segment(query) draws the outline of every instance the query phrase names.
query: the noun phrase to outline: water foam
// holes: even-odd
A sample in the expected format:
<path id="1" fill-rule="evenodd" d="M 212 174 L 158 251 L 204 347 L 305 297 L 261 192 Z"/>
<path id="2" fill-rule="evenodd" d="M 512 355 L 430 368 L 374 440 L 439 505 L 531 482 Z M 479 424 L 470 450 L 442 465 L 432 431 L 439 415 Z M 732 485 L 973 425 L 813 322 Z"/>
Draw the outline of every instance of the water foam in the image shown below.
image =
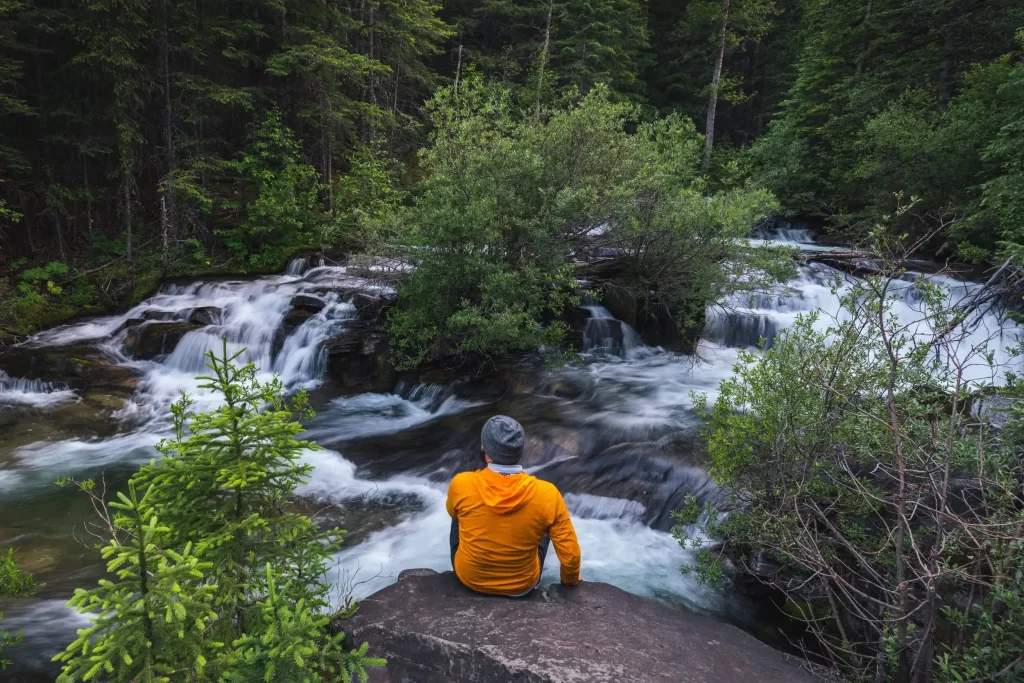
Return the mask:
<path id="1" fill-rule="evenodd" d="M 75 392 L 52 383 L 35 380 L 13 377 L 0 369 L 0 405 L 8 405 L 27 406 L 37 408 L 48 408 L 77 399 Z"/>

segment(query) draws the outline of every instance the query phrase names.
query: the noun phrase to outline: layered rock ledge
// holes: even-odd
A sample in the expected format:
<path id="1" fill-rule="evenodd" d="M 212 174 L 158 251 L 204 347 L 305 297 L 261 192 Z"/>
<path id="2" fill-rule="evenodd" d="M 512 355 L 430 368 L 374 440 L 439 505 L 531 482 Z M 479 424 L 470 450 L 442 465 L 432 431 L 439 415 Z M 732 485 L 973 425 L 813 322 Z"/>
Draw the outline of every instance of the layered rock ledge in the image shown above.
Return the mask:
<path id="1" fill-rule="evenodd" d="M 354 643 L 369 642 L 374 655 L 388 658 L 387 670 L 374 670 L 370 680 L 379 683 L 798 683 L 815 679 L 776 651 L 741 630 L 706 617 L 686 613 L 631 594 L 607 584 L 586 582 L 576 587 L 555 586 L 518 600 L 477 595 L 461 586 L 451 572 L 440 574 L 427 569 L 402 572 L 397 583 L 362 601 L 358 615 L 341 625 Z"/>

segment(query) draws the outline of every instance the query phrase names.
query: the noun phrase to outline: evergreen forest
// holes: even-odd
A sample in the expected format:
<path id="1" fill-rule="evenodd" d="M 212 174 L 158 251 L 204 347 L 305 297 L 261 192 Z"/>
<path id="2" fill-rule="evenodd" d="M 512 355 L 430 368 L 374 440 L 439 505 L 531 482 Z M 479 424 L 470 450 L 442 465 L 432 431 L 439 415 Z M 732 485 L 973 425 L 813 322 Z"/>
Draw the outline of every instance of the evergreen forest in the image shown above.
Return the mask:
<path id="1" fill-rule="evenodd" d="M 878 215 L 892 213 L 894 192 L 920 201 L 901 227 L 921 235 L 943 226 L 928 249 L 941 256 L 975 262 L 997 262 L 1022 242 L 1021 128 L 1024 115 L 1021 57 L 1024 9 L 1012 0 L 918 2 L 909 0 L 697 0 L 549 0 L 276 2 L 62 2 L 3 0 L 0 9 L 0 284 L 5 335 L 18 335 L 70 315 L 124 305 L 150 292 L 160 277 L 186 273 L 275 271 L 296 248 L 325 246 L 366 247 L 402 237 L 392 211 L 419 197 L 431 163 L 419 155 L 437 129 L 429 102 L 436 91 L 476 77 L 509 92 L 521 116 L 546 119 L 601 86 L 611 102 L 635 108 L 625 115 L 633 126 L 681 116 L 704 138 L 697 171 L 709 189 L 765 188 L 779 201 L 772 213 L 818 219 L 846 235 L 864 236 Z"/>

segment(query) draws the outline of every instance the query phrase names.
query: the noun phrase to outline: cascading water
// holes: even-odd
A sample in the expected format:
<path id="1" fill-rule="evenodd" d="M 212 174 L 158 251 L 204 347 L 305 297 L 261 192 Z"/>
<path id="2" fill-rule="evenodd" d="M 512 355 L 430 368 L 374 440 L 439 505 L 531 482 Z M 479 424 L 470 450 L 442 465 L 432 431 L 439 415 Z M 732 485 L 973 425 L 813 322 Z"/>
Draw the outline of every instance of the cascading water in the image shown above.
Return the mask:
<path id="1" fill-rule="evenodd" d="M 610 582 L 640 594 L 723 613 L 731 609 L 678 571 L 691 557 L 667 531 L 671 514 L 690 493 L 713 504 L 719 492 L 694 460 L 692 392 L 705 392 L 713 400 L 719 383 L 730 375 L 739 350 L 768 344 L 800 314 L 820 309 L 823 318 L 839 313 L 839 292 L 831 291 L 837 271 L 813 262 L 800 268 L 798 280 L 767 294 L 735 296 L 709 312 L 704 337 L 693 358 L 643 346 L 633 330 L 590 301 L 581 363 L 522 372 L 500 397 L 447 384 L 400 385 L 390 394 L 370 393 L 334 398 L 325 391 L 307 436 L 327 447 L 303 456 L 316 470 L 299 494 L 342 520 L 352 534 L 330 577 L 358 599 L 394 580 L 401 570 L 414 567 L 450 569 L 447 535 L 450 522 L 444 506 L 446 483 L 455 471 L 477 466 L 478 428 L 494 412 L 510 413 L 527 427 L 527 469 L 562 486 L 582 544 L 584 579 Z M 357 324 L 359 298 L 391 294 L 384 287 L 353 276 L 345 267 L 315 266 L 301 259 L 292 262 L 284 275 L 169 286 L 122 315 L 88 321 L 43 332 L 27 342 L 30 348 L 57 347 L 91 341 L 117 362 L 142 374 L 137 390 L 128 404 L 104 412 L 102 419 L 119 425 L 114 436 L 82 431 L 52 439 L 31 435 L 0 447 L 0 519 L 23 519 L 15 536 L 0 530 L 0 546 L 13 543 L 30 554 L 56 558 L 54 567 L 74 566 L 76 571 L 41 573 L 52 591 L 43 599 L 5 611 L 28 631 L 32 656 L 12 651 L 18 667 L 43 667 L 56 648 L 71 640 L 80 618 L 67 619 L 61 601 L 74 586 L 95 581 L 98 565 L 67 537 L 87 510 L 51 522 L 52 513 L 25 514 L 24 509 L 54 510 L 65 502 L 51 482 L 62 475 L 93 476 L 103 470 L 123 475 L 156 455 L 153 446 L 167 431 L 167 406 L 184 391 L 194 395 L 199 410 L 214 406 L 215 397 L 199 389 L 194 376 L 203 370 L 203 353 L 227 340 L 230 351 L 246 348 L 244 359 L 258 363 L 266 378 L 277 373 L 287 387 L 315 389 L 327 382 L 325 343 Z M 42 414 L 78 397 L 58 386 L 0 376 L 0 405 L 16 396 Z M 170 351 L 141 361 L 130 356 L 129 342 L 140 326 L 171 323 L 187 329 Z M 756 235 L 759 240 L 819 251 L 807 231 L 788 229 Z M 978 317 L 977 340 L 995 331 L 1007 342 L 1020 331 L 987 311 Z M 911 320 L 921 297 L 911 278 L 900 288 L 899 317 Z M 946 278 L 953 300 L 972 295 L 977 285 Z M 549 553 L 544 579 L 557 580 L 557 558 Z"/>
<path id="2" fill-rule="evenodd" d="M 625 355 L 642 345 L 638 334 L 626 323 L 616 319 L 607 309 L 599 305 L 587 305 L 580 307 L 589 313 L 583 332 L 583 351 L 587 353 Z"/>
<path id="3" fill-rule="evenodd" d="M 41 408 L 50 407 L 76 399 L 73 391 L 54 384 L 36 379 L 27 379 L 12 377 L 0 369 L 0 404 L 27 406 Z"/>

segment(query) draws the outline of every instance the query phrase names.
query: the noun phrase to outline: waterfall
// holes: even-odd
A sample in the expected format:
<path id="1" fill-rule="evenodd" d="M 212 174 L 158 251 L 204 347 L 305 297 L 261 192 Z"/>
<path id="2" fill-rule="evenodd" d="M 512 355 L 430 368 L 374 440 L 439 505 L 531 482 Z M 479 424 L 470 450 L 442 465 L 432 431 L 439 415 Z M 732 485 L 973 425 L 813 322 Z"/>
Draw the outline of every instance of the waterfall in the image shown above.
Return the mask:
<path id="1" fill-rule="evenodd" d="M 643 345 L 636 331 L 626 323 L 617 319 L 605 308 L 599 305 L 586 305 L 581 307 L 589 313 L 583 332 L 583 351 L 591 353 L 617 355 L 626 355 L 631 351 Z"/>
<path id="2" fill-rule="evenodd" d="M 787 285 L 774 287 L 770 292 L 732 294 L 709 310 L 702 338 L 725 347 L 763 350 L 771 347 L 780 332 L 794 323 L 797 315 L 819 311 L 817 328 L 823 330 L 846 316 L 840 298 L 851 290 L 851 277 L 824 264 L 814 262 L 799 267 L 798 277 Z M 891 310 L 899 324 L 923 341 L 931 334 L 925 317 L 922 283 L 938 285 L 946 290 L 946 303 L 953 308 L 966 304 L 982 285 L 944 274 L 932 274 L 910 271 L 892 283 L 891 290 L 896 298 Z M 996 309 L 976 312 L 965 324 L 965 333 L 954 349 L 961 361 L 976 353 L 975 349 L 989 347 L 997 366 L 1010 364 L 1014 354 L 1006 348 L 1016 345 L 1024 335 L 1024 328 L 1006 320 Z M 965 380 L 1001 380 L 1002 372 L 994 375 L 979 356 L 968 369 Z"/>
<path id="3" fill-rule="evenodd" d="M 285 271 L 285 275 L 292 276 L 300 276 L 309 268 L 310 262 L 309 258 L 305 257 L 298 257 L 290 261 Z"/>
<path id="4" fill-rule="evenodd" d="M 575 517 L 602 520 L 622 520 L 632 522 L 639 522 L 647 512 L 646 506 L 633 500 L 581 493 L 565 493 L 564 499 L 571 514 Z"/>
<path id="5" fill-rule="evenodd" d="M 13 377 L 0 369 L 0 404 L 29 406 L 34 407 L 49 407 L 75 399 L 75 393 L 58 385 L 36 379 L 28 379 Z"/>

